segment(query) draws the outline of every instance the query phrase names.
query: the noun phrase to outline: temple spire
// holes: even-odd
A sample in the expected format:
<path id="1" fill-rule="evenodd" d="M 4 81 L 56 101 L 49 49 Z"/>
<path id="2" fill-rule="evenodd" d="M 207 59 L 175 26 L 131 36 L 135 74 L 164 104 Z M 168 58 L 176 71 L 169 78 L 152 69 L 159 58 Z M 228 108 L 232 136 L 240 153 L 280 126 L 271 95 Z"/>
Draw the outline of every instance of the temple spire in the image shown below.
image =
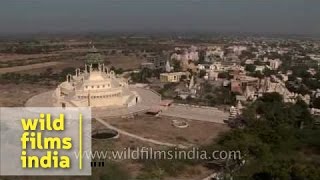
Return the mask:
<path id="1" fill-rule="evenodd" d="M 171 72 L 171 68 L 169 60 L 167 60 L 165 69 L 167 73 L 168 72 Z"/>
<path id="2" fill-rule="evenodd" d="M 192 76 L 189 84 L 189 89 L 192 89 L 194 86 L 194 76 Z"/>

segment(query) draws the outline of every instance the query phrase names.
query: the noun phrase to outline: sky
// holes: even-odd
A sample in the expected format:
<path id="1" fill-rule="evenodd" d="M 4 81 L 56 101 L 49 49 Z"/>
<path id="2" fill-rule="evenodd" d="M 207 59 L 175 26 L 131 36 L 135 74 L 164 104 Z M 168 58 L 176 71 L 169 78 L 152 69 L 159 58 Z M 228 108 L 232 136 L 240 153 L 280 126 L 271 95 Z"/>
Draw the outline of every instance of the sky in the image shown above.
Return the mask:
<path id="1" fill-rule="evenodd" d="M 182 31 L 187 32 L 234 32 L 269 33 L 294 34 L 320 35 L 320 0 L 0 0 L 0 33 L 32 33 L 45 32 L 49 33 L 66 32 L 73 32 L 118 31 L 169 32 L 171 31 L 176 32 Z"/>

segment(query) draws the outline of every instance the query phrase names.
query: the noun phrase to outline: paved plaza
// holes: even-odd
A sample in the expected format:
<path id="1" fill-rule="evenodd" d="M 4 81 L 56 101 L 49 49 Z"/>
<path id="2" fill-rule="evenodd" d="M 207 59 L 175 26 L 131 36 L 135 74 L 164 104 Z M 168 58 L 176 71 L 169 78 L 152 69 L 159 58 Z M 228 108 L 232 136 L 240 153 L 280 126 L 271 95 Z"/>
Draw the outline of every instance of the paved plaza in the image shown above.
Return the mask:
<path id="1" fill-rule="evenodd" d="M 130 90 L 135 91 L 139 94 L 141 101 L 135 105 L 130 107 L 114 108 L 93 108 L 93 114 L 97 117 L 110 117 L 127 116 L 138 113 L 144 112 L 148 110 L 153 107 L 158 106 L 161 101 L 161 96 L 155 92 L 151 90 L 142 88 L 132 87 L 131 86 Z"/>
<path id="2" fill-rule="evenodd" d="M 198 120 L 211 122 L 218 123 L 224 123 L 224 120 L 228 119 L 229 113 L 216 109 L 218 108 L 208 107 L 197 106 L 185 105 L 174 104 L 160 114 L 166 116 L 176 117 L 194 120 Z"/>

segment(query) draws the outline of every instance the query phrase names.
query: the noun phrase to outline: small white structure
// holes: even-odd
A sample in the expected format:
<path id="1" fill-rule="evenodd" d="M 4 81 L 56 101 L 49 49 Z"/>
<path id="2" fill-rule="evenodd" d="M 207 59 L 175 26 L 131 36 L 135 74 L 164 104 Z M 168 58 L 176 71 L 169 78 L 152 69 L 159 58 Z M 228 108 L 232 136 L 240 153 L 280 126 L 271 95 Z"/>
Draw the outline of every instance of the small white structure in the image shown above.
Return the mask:
<path id="1" fill-rule="evenodd" d="M 169 72 L 167 73 L 171 72 L 172 68 L 170 65 L 170 64 L 169 60 L 167 60 L 165 68 L 166 72 Z"/>
<path id="2" fill-rule="evenodd" d="M 194 80 L 194 76 L 192 76 L 188 87 L 190 91 L 192 88 L 194 88 L 195 83 Z"/>
<path id="3" fill-rule="evenodd" d="M 186 121 L 182 120 L 172 120 L 172 124 L 174 127 L 181 128 L 185 128 L 189 127 L 189 125 Z"/>
<path id="4" fill-rule="evenodd" d="M 230 108 L 230 112 L 229 110 L 230 116 L 229 114 L 229 119 L 233 119 L 242 114 L 243 107 L 240 101 L 239 100 L 236 106 L 237 107 L 231 106 Z"/>

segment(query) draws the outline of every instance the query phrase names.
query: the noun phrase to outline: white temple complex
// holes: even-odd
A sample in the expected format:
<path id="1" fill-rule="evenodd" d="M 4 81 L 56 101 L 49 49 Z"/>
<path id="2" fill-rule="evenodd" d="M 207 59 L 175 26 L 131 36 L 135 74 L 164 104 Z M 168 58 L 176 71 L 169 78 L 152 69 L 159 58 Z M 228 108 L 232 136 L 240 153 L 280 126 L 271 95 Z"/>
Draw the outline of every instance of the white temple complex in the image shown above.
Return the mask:
<path id="1" fill-rule="evenodd" d="M 91 48 L 93 49 L 88 53 L 87 57 L 85 64 L 85 68 L 82 72 L 79 68 L 75 70 L 75 75 L 67 75 L 66 81 L 60 84 L 56 89 L 54 95 L 56 98 L 58 104 L 62 107 L 129 107 L 135 105 L 139 102 L 140 98 L 137 92 L 130 90 L 129 88 L 127 79 L 121 78 L 116 77 L 115 73 L 104 66 L 103 60 L 101 56 L 95 48 Z"/>

